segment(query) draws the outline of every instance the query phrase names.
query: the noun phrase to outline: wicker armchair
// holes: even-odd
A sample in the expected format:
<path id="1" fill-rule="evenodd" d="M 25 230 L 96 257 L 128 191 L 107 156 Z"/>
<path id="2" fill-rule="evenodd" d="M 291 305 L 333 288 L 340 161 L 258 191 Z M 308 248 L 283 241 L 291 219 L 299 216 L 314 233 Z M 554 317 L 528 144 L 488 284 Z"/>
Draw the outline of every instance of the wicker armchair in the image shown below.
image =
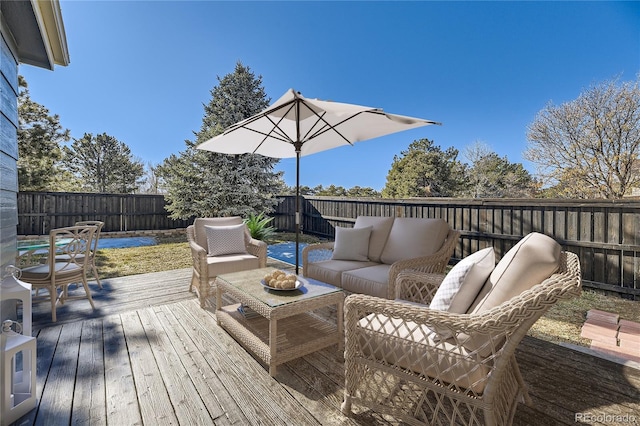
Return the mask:
<path id="1" fill-rule="evenodd" d="M 193 271 L 189 291 L 195 291 L 199 298 L 201 307 L 205 307 L 205 303 L 208 298 L 213 287 L 217 275 L 222 274 L 266 267 L 267 255 L 267 246 L 265 242 L 251 238 L 245 225 L 244 230 L 246 253 L 235 254 L 209 255 L 208 244 L 205 226 L 231 226 L 244 224 L 241 217 L 208 218 L 196 218 L 194 224 L 187 227 L 187 237 L 193 259 Z"/>
<path id="2" fill-rule="evenodd" d="M 579 258 L 571 252 L 560 252 L 560 269 L 542 282 L 490 310 L 474 314 L 455 314 L 397 300 L 393 301 L 362 295 L 350 295 L 345 302 L 345 392 L 342 411 L 349 415 L 353 402 L 396 417 L 409 424 L 469 424 L 506 425 L 511 423 L 519 400 L 532 405 L 514 355 L 516 347 L 532 325 L 557 301 L 578 295 L 581 287 Z M 397 298 L 428 305 L 442 280 L 442 275 L 405 271 L 398 275 Z"/>

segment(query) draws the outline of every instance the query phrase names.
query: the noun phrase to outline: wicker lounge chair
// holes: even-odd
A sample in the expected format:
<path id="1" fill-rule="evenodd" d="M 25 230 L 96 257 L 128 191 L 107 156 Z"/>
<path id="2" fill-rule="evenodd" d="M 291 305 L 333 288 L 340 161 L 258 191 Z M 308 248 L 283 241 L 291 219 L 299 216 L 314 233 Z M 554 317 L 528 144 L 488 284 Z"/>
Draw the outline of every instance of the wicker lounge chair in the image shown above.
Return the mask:
<path id="1" fill-rule="evenodd" d="M 187 238 L 191 251 L 193 263 L 193 273 L 189 291 L 195 290 L 199 298 L 201 307 L 205 307 L 205 303 L 214 284 L 216 276 L 221 274 L 265 267 L 267 258 L 267 245 L 263 242 L 250 237 L 248 230 L 239 216 L 232 217 L 210 218 L 196 218 L 194 224 L 187 227 Z M 242 228 L 239 232 L 240 240 L 236 238 L 231 238 L 231 234 L 237 234 L 233 228 Z M 212 232 L 212 227 L 221 233 L 219 238 L 208 232 Z"/>
<path id="2" fill-rule="evenodd" d="M 546 279 L 539 280 L 521 293 L 487 310 L 475 312 L 479 305 L 475 303 L 471 313 L 459 314 L 428 308 L 429 304 L 443 279 L 443 275 L 406 271 L 400 274 L 397 281 L 397 301 L 357 294 L 347 297 L 345 304 L 345 396 L 342 409 L 348 415 L 354 403 L 388 414 L 414 425 L 432 424 L 507 425 L 511 423 L 519 400 L 532 405 L 515 358 L 515 349 L 532 325 L 558 300 L 578 295 L 581 287 L 579 259 L 573 252 L 557 252 L 559 268 Z"/>

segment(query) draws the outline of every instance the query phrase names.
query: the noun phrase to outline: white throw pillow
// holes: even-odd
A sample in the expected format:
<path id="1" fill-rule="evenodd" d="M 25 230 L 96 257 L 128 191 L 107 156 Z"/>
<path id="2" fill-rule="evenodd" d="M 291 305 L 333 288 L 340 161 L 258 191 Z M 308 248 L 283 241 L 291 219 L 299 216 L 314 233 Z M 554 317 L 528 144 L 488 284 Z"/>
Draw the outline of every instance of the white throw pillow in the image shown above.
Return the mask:
<path id="1" fill-rule="evenodd" d="M 478 251 L 466 257 L 456 264 L 446 276 L 437 291 L 430 305 L 430 308 L 455 313 L 465 313 L 472 304 L 486 281 L 495 267 L 495 254 L 492 246 Z"/>
<path id="2" fill-rule="evenodd" d="M 204 226 L 207 238 L 208 252 L 208 256 L 217 256 L 231 254 L 240 254 L 247 253 L 245 243 L 245 224 L 238 224 L 240 225 L 220 226 L 214 226 L 206 225 Z"/>
<path id="3" fill-rule="evenodd" d="M 369 261 L 368 255 L 369 247 L 369 243 L 372 226 L 360 228 L 351 228 L 335 227 L 335 237 L 334 248 L 332 256 L 333 260 Z"/>

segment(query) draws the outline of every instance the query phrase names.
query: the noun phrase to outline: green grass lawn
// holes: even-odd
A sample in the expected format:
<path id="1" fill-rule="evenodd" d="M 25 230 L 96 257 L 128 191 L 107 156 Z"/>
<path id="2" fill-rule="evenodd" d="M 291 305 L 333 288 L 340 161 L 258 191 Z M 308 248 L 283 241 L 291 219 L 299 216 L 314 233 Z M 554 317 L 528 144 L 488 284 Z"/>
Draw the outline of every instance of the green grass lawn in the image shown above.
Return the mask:
<path id="1" fill-rule="evenodd" d="M 580 337 L 580 330 L 586 318 L 586 312 L 590 309 L 595 309 L 618 313 L 622 319 L 640 322 L 640 301 L 631 301 L 615 296 L 607 296 L 585 288 L 580 297 L 558 303 L 543 317 L 534 326 L 528 334 L 541 339 L 557 343 L 564 342 L 587 346 L 591 341 Z M 177 269 L 188 268 L 192 266 L 191 254 L 185 237 L 158 237 L 158 245 L 141 247 L 114 249 L 102 249 L 97 252 L 97 265 L 101 278 L 107 278 Z M 268 244 L 295 240 L 295 235 L 290 233 L 277 233 Z M 318 238 L 302 235 L 301 242 L 311 243 L 318 242 Z"/>

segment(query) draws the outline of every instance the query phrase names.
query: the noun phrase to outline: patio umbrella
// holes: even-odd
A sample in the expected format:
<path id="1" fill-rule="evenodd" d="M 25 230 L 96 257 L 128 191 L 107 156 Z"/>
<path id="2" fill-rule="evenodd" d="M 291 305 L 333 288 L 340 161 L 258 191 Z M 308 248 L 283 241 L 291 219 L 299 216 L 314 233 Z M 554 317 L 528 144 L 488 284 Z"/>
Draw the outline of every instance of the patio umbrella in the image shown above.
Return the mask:
<path id="1" fill-rule="evenodd" d="M 228 127 L 223 133 L 201 144 L 196 148 L 226 154 L 259 154 L 274 158 L 289 158 L 296 157 L 296 212 L 295 217 L 296 239 L 296 275 L 298 272 L 299 256 L 300 206 L 300 157 L 337 147 L 427 125 L 440 123 L 432 121 L 386 113 L 381 109 L 351 104 L 305 98 L 300 93 L 290 89 L 279 99 L 263 111 L 257 114 Z"/>

